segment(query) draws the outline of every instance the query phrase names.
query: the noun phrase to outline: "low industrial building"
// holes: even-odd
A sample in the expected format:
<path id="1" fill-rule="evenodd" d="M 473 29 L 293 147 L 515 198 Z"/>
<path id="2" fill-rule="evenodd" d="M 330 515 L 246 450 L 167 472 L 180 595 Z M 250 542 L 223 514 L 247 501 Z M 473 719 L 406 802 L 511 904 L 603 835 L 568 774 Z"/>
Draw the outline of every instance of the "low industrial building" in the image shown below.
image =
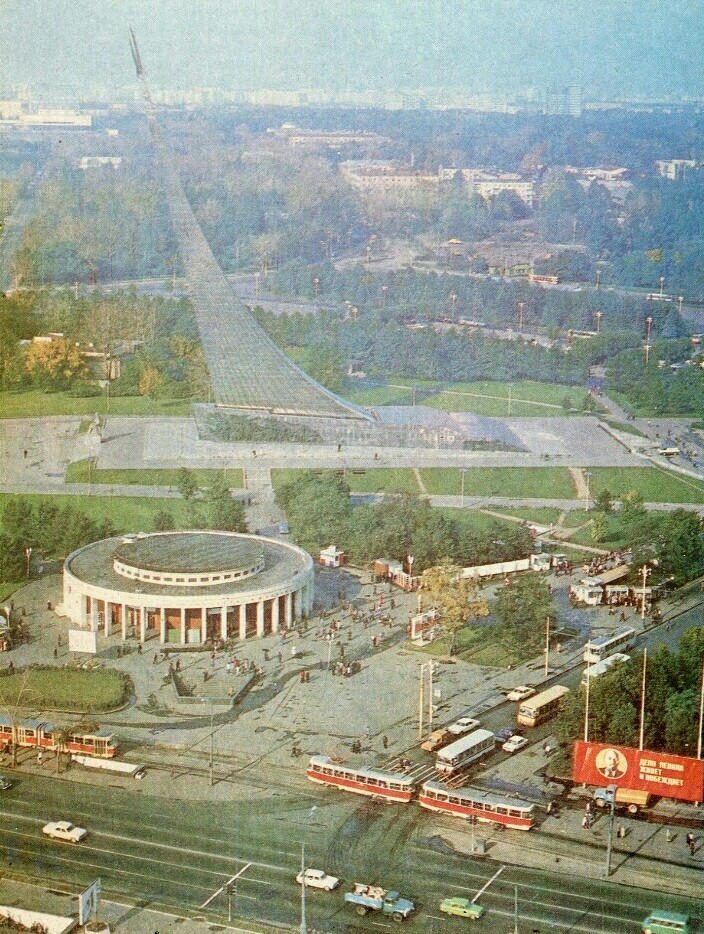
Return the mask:
<path id="1" fill-rule="evenodd" d="M 291 544 L 259 536 L 217 531 L 189 531 L 146 534 L 109 538 L 84 546 L 68 556 L 64 564 L 63 603 L 58 609 L 79 628 L 141 642 L 154 638 L 162 643 L 186 645 L 261 637 L 293 626 L 312 610 L 314 591 L 314 564 L 310 554 Z"/>

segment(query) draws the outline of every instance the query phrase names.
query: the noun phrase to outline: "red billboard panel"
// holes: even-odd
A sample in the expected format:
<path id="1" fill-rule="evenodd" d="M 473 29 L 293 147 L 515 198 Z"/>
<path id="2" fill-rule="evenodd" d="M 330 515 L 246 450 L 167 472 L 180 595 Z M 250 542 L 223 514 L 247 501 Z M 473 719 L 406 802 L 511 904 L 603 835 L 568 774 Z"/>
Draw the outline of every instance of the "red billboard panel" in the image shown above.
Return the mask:
<path id="1" fill-rule="evenodd" d="M 573 778 L 577 782 L 604 787 L 612 784 L 618 787 L 646 791 L 654 795 L 694 802 L 704 801 L 704 760 L 670 754 L 590 742 L 576 741 L 574 745 Z"/>

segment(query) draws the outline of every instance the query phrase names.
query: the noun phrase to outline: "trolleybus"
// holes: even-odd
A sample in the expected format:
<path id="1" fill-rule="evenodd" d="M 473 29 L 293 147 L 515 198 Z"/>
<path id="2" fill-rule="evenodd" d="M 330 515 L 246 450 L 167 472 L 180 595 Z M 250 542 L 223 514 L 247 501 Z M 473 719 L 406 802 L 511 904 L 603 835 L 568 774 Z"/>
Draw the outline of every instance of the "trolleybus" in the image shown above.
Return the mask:
<path id="1" fill-rule="evenodd" d="M 440 750 L 437 755 L 435 767 L 438 772 L 447 776 L 455 774 L 495 749 L 495 736 L 491 731 L 484 729 L 477 729 Z"/>
<path id="2" fill-rule="evenodd" d="M 591 683 L 594 679 L 605 673 L 611 668 L 630 660 L 630 656 L 623 653 L 615 653 L 602 661 L 593 665 L 589 665 L 584 671 L 581 681 L 581 686 L 586 686 L 588 681 Z"/>
<path id="3" fill-rule="evenodd" d="M 344 790 L 388 801 L 405 803 L 411 800 L 415 785 L 414 780 L 402 774 L 369 767 L 355 767 L 342 763 L 334 763 L 329 757 L 322 755 L 315 755 L 310 758 L 307 768 L 307 777 L 312 781 L 333 786 Z"/>
<path id="4" fill-rule="evenodd" d="M 451 789 L 440 782 L 428 781 L 421 786 L 418 799 L 420 806 L 429 810 L 463 818 L 474 818 L 480 821 L 498 823 L 518 830 L 529 830 L 534 824 L 533 812 L 535 805 L 531 803 L 470 787 Z"/>
<path id="5" fill-rule="evenodd" d="M 569 688 L 561 685 L 554 685 L 548 689 L 521 703 L 518 708 L 517 719 L 518 724 L 530 727 L 536 726 L 555 715 L 558 711 L 565 695 L 569 693 Z"/>
<path id="6" fill-rule="evenodd" d="M 598 637 L 586 643 L 583 654 L 583 662 L 591 664 L 595 664 L 618 652 L 622 652 L 634 646 L 636 637 L 636 630 L 630 627 L 621 627 L 611 634 Z"/>

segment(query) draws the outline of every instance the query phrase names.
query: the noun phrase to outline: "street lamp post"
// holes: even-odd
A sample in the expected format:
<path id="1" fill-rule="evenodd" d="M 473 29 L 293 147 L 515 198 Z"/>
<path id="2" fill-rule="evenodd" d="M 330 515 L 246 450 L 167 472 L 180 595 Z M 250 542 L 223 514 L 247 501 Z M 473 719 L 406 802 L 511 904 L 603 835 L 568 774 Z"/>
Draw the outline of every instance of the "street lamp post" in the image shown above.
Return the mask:
<path id="1" fill-rule="evenodd" d="M 684 296 L 680 295 L 677 300 L 678 304 L 678 314 L 681 318 L 682 313 L 683 297 Z"/>
<path id="2" fill-rule="evenodd" d="M 663 293 L 665 278 L 666 277 L 662 276 L 659 279 L 660 290 L 659 293 L 660 300 L 663 300 L 663 296 L 664 292 Z"/>
<path id="3" fill-rule="evenodd" d="M 317 304 L 318 299 L 319 285 L 320 281 L 318 277 L 314 277 L 313 281 L 314 295 L 314 300 Z"/>
<path id="4" fill-rule="evenodd" d="M 308 934 L 306 918 L 306 887 L 305 864 L 305 834 L 306 826 L 301 844 L 301 911 L 300 934 Z M 309 813 L 309 819 L 315 812 L 318 806 L 313 806 Z"/>
<path id="5" fill-rule="evenodd" d="M 646 319 L 646 332 L 645 355 L 645 361 L 646 367 L 649 363 L 650 347 L 650 337 L 653 320 L 652 316 L 648 316 Z"/>
<path id="6" fill-rule="evenodd" d="M 26 555 L 27 566 L 26 575 L 28 579 L 30 577 L 31 563 L 31 556 L 33 551 L 33 547 L 28 546 L 24 548 L 25 557 Z"/>
<path id="7" fill-rule="evenodd" d="M 518 330 L 521 334 L 523 323 L 523 316 L 524 302 L 520 301 L 522 302 L 518 302 L 517 309 L 518 307 Z"/>
<path id="8" fill-rule="evenodd" d="M 461 468 L 461 508 L 465 507 L 464 506 L 465 488 L 465 480 L 466 468 Z"/>
<path id="9" fill-rule="evenodd" d="M 596 334 L 599 335 L 600 331 L 600 322 L 602 317 L 602 313 L 601 311 L 597 311 L 596 313 L 595 311 L 596 327 Z"/>
<path id="10" fill-rule="evenodd" d="M 214 784 L 214 702 L 212 697 L 208 698 L 202 698 L 202 703 L 210 702 L 211 707 L 210 718 L 210 738 L 209 761 L 209 783 L 212 788 Z"/>
<path id="11" fill-rule="evenodd" d="M 642 576 L 641 610 L 641 620 L 643 620 L 645 616 L 646 596 L 646 586 L 647 578 L 651 572 L 651 569 L 646 566 L 648 565 L 643 565 L 640 572 Z"/>
<path id="12" fill-rule="evenodd" d="M 585 505 L 585 511 L 589 511 L 590 497 L 590 480 L 592 475 L 590 471 L 585 471 L 586 488 Z"/>
<path id="13" fill-rule="evenodd" d="M 456 307 L 457 295 L 454 291 L 450 294 L 451 310 L 452 322 L 455 323 L 456 319 L 455 314 L 456 316 Z"/>

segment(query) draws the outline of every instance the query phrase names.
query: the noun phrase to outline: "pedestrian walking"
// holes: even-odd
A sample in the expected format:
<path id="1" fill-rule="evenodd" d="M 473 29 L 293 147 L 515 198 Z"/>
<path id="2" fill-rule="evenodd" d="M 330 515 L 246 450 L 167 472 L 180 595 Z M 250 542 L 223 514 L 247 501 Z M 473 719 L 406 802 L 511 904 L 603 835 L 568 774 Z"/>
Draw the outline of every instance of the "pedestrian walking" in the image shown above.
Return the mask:
<path id="1" fill-rule="evenodd" d="M 673 834 L 669 827 L 666 830 L 666 841 L 667 843 L 671 843 L 673 839 Z"/>
<path id="2" fill-rule="evenodd" d="M 58 649 L 55 648 L 53 651 L 53 655 L 54 659 L 57 659 L 58 657 Z"/>
<path id="3" fill-rule="evenodd" d="M 28 449 L 25 448 L 23 453 L 24 455 L 24 459 L 26 460 L 28 456 Z"/>
<path id="4" fill-rule="evenodd" d="M 154 653 L 153 660 L 153 665 L 157 665 L 158 663 L 158 657 L 157 653 Z"/>
<path id="5" fill-rule="evenodd" d="M 382 742 L 384 750 L 387 750 L 389 745 L 389 740 L 388 736 L 384 735 L 382 739 Z"/>
<path id="6" fill-rule="evenodd" d="M 621 839 L 625 837 L 626 833 L 626 829 L 624 825 L 620 824 L 618 827 L 617 832 L 617 837 Z"/>
<path id="7" fill-rule="evenodd" d="M 282 664 L 283 662 L 283 653 L 280 651 L 279 650 L 278 657 L 279 664 Z"/>

